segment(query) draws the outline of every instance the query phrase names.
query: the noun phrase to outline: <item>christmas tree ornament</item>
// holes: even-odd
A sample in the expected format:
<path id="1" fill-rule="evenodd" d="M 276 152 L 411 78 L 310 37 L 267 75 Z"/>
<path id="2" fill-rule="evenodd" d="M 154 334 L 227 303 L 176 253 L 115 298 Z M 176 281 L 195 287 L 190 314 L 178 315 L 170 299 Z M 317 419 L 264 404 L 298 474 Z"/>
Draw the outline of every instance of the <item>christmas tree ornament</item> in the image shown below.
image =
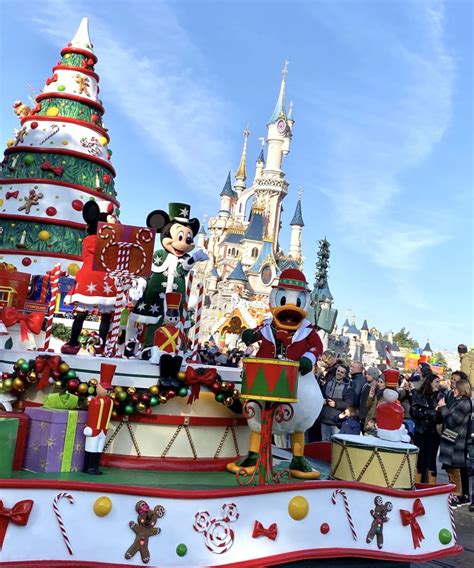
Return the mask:
<path id="1" fill-rule="evenodd" d="M 176 548 L 176 554 L 180 557 L 184 557 L 187 553 L 188 549 L 186 545 L 182 543 L 180 543 Z"/>
<path id="2" fill-rule="evenodd" d="M 12 384 L 13 389 L 17 390 L 19 392 L 23 392 L 25 389 L 25 385 L 24 381 L 20 378 L 16 377 L 18 378 L 13 379 Z"/>
<path id="3" fill-rule="evenodd" d="M 80 395 L 84 395 L 88 393 L 88 387 L 87 383 L 83 383 L 83 382 L 79 384 L 77 388 L 77 393 Z"/>
<path id="4" fill-rule="evenodd" d="M 57 210 L 56 208 L 51 206 L 52 207 L 48 207 L 45 212 L 46 212 L 47 215 L 51 217 L 51 216 L 55 216 L 57 214 Z"/>
<path id="5" fill-rule="evenodd" d="M 34 162 L 35 164 L 35 158 L 32 154 L 28 154 L 24 156 L 23 161 L 25 165 L 32 165 Z"/>
<path id="6" fill-rule="evenodd" d="M 320 526 L 320 530 L 321 534 L 326 534 L 330 531 L 330 527 L 328 523 L 322 523 Z"/>
<path id="7" fill-rule="evenodd" d="M 151 394 L 155 395 L 159 394 L 159 389 L 158 385 L 154 385 L 149 388 Z"/>
<path id="8" fill-rule="evenodd" d="M 43 230 L 38 233 L 38 238 L 42 241 L 47 241 L 51 236 L 51 235 L 48 231 L 44 230 Z"/>
<path id="9" fill-rule="evenodd" d="M 439 533 L 438 537 L 441 544 L 446 545 L 451 543 L 452 539 L 452 534 L 450 530 L 444 528 L 439 531 Z"/>
<path id="10" fill-rule="evenodd" d="M 75 277 L 78 272 L 80 269 L 79 265 L 78 265 L 75 263 L 70 263 L 67 267 L 67 271 L 69 275 Z"/>

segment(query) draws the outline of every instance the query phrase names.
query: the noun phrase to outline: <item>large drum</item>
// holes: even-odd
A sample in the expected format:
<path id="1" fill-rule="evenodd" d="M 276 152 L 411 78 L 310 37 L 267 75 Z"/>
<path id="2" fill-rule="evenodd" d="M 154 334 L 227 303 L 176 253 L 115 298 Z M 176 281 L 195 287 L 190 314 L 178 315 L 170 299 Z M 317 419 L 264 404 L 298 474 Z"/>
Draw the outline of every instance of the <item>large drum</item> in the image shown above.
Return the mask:
<path id="1" fill-rule="evenodd" d="M 401 442 L 392 442 L 380 439 L 374 436 L 367 436 L 345 435 L 339 434 L 332 437 L 331 477 L 338 480 L 362 482 L 388 488 L 403 489 L 413 489 L 415 479 L 418 448 L 414 445 Z"/>
<path id="2" fill-rule="evenodd" d="M 297 395 L 299 368 L 299 362 L 286 360 L 259 358 L 245 358 L 243 361 L 243 374 L 241 390 L 241 399 L 262 400 L 293 403 L 298 401 Z"/>

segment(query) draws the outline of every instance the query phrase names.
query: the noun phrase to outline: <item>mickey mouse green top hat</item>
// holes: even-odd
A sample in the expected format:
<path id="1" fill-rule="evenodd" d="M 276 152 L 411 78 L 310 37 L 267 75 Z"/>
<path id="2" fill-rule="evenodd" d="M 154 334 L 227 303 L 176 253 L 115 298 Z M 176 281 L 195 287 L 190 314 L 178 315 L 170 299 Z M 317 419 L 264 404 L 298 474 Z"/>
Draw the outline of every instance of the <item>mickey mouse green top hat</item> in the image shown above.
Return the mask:
<path id="1" fill-rule="evenodd" d="M 190 219 L 191 208 L 190 205 L 182 203 L 169 203 L 168 207 L 169 211 L 170 221 L 176 221 L 184 223 L 188 223 Z"/>

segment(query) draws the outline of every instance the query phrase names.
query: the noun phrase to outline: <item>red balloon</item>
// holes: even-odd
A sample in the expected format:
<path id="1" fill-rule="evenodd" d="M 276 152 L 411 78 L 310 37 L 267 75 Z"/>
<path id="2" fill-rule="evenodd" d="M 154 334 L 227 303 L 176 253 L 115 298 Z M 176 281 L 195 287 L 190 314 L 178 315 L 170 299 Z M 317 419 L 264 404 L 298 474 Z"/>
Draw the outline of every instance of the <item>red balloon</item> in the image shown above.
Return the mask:
<path id="1" fill-rule="evenodd" d="M 46 210 L 46 214 L 49 216 L 55 216 L 57 213 L 57 209 L 54 207 L 48 207 Z"/>
<path id="2" fill-rule="evenodd" d="M 109 184 L 111 181 L 111 176 L 107 174 L 106 173 L 103 177 L 103 180 L 105 184 Z"/>
<path id="3" fill-rule="evenodd" d="M 320 531 L 322 534 L 326 534 L 328 533 L 330 529 L 329 524 L 325 523 L 322 523 L 320 527 Z"/>
<path id="4" fill-rule="evenodd" d="M 36 122 L 31 122 L 31 125 L 30 125 L 32 129 L 36 129 L 38 127 L 38 123 L 35 121 Z"/>
<path id="5" fill-rule="evenodd" d="M 83 204 L 81 200 L 75 199 L 77 200 L 73 200 L 71 204 L 73 209 L 77 211 L 82 211 L 83 207 Z"/>
<path id="6" fill-rule="evenodd" d="M 22 259 L 22 264 L 25 266 L 29 266 L 32 262 L 32 260 L 30 258 L 26 257 Z"/>

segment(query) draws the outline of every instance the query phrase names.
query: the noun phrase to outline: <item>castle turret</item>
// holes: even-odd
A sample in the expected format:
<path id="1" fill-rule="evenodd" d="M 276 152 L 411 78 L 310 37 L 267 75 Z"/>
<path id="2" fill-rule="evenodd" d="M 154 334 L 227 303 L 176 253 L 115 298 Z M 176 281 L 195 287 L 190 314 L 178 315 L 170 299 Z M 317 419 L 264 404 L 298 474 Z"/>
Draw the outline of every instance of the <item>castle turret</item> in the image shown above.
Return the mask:
<path id="1" fill-rule="evenodd" d="M 301 262 L 302 254 L 301 236 L 304 223 L 302 215 L 301 204 L 301 190 L 298 195 L 298 199 L 294 215 L 290 223 L 291 229 L 289 255 L 292 259 L 293 258 L 299 262 Z"/>
<path id="2" fill-rule="evenodd" d="M 360 330 L 360 335 L 362 343 L 366 344 L 368 341 L 369 330 L 367 320 L 365 318 L 362 326 Z"/>
<path id="3" fill-rule="evenodd" d="M 206 240 L 207 234 L 205 230 L 204 223 L 204 221 L 201 225 L 200 229 L 197 236 L 197 246 L 202 249 L 206 249 Z"/>
<path id="4" fill-rule="evenodd" d="M 225 183 L 223 188 L 220 194 L 221 200 L 220 210 L 219 213 L 219 217 L 229 218 L 232 210 L 232 206 L 237 197 L 236 192 L 232 189 L 231 178 L 231 173 L 229 170 L 228 176 Z"/>
<path id="5" fill-rule="evenodd" d="M 236 182 L 235 185 L 235 189 L 238 191 L 243 191 L 246 187 L 246 158 L 248 138 L 251 132 L 246 128 L 243 133 L 244 135 L 244 140 L 242 152 L 240 161 L 239 166 L 235 175 Z"/>

